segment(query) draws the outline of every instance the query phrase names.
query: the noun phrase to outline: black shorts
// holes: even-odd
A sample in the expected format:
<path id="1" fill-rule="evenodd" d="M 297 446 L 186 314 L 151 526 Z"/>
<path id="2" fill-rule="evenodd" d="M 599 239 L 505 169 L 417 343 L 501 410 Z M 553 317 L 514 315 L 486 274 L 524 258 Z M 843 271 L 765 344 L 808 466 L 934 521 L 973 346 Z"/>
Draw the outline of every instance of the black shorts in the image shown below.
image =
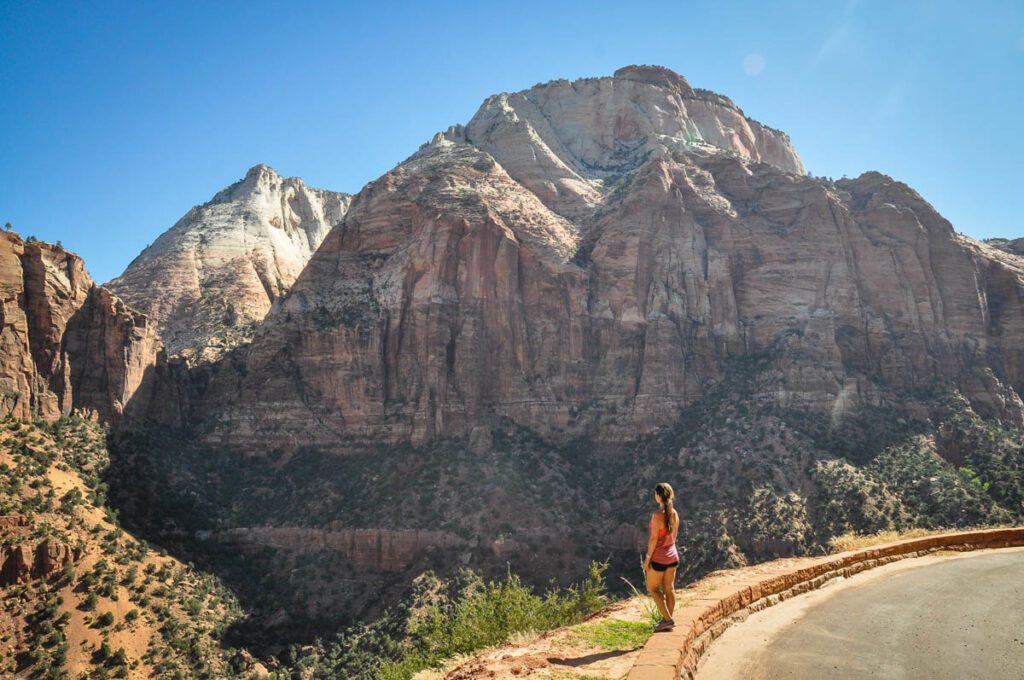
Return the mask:
<path id="1" fill-rule="evenodd" d="M 677 567 L 680 561 L 677 560 L 671 563 L 664 564 L 653 561 L 650 562 L 650 567 L 654 570 L 660 572 L 664 572 L 668 570 L 666 569 Z"/>

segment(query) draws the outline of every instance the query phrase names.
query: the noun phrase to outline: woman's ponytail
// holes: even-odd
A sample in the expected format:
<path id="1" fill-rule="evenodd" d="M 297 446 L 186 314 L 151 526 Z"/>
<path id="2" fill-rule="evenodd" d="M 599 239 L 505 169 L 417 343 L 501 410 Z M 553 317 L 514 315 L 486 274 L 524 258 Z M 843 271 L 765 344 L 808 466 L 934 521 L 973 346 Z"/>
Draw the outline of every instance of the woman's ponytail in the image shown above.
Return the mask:
<path id="1" fill-rule="evenodd" d="M 660 499 L 663 511 L 666 533 L 671 535 L 674 529 L 673 524 L 675 513 L 673 505 L 674 496 L 674 492 L 671 486 L 667 483 L 658 483 L 655 489 L 656 493 Z"/>

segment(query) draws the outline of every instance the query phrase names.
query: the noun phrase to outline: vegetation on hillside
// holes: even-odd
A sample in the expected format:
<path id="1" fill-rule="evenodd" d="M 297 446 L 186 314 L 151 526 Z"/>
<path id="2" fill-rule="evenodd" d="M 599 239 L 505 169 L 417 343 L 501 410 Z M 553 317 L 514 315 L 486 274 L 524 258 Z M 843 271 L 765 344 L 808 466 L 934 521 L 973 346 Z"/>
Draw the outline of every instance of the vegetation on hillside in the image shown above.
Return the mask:
<path id="1" fill-rule="evenodd" d="M 225 638 L 289 669 L 356 663 L 347 651 L 410 664 L 407 622 L 396 601 L 417 609 L 416 578 L 428 571 L 442 582 L 456 581 L 467 564 L 486 582 L 514 572 L 523 587 L 566 586 L 584 579 L 587 561 L 607 562 L 611 595 L 626 594 L 618 577 L 635 571 L 642 547 L 632 539 L 646 529 L 654 483 L 668 479 L 676 489 L 680 513 L 681 582 L 721 569 L 787 556 L 826 553 L 833 538 L 847 534 L 1001 524 L 1024 520 L 1024 432 L 981 417 L 956 392 L 883 392 L 883 405 L 822 416 L 811 409 L 783 408 L 771 397 L 780 379 L 770 355 L 735 359 L 701 400 L 682 410 L 676 424 L 628 447 L 581 439 L 556 445 L 506 420 L 495 423 L 486 447 L 455 439 L 419 447 L 384 447 L 344 453 L 311 449 L 255 455 L 200 444 L 196 433 L 158 427 L 126 434 L 114 442 L 115 460 L 107 476 L 114 505 L 134 530 L 223 579 L 240 599 L 247 615 L 233 623 Z M 244 546 L 227 539 L 232 529 L 254 527 L 341 529 L 431 530 L 453 538 L 449 546 L 419 552 L 401 569 L 369 574 L 339 550 Z M 433 660 L 443 652 L 428 646 L 423 658 Z"/>
<path id="2" fill-rule="evenodd" d="M 376 620 L 346 626 L 326 639 L 317 636 L 311 643 L 282 646 L 259 667 L 246 651 L 235 647 L 244 610 L 219 579 L 180 562 L 123 530 L 107 498 L 108 456 L 103 428 L 76 416 L 51 423 L 4 419 L 0 436 L 0 514 L 23 514 L 29 526 L 3 531 L 3 545 L 34 544 L 44 539 L 66 542 L 80 553 L 77 561 L 49 579 L 33 579 L 4 588 L 0 638 L 14 641 L 13 653 L 0 672 L 47 678 L 104 678 L 109 677 L 214 678 L 269 676 L 273 678 L 409 678 L 417 670 L 436 666 L 448 658 L 505 641 L 510 634 L 574 624 L 607 602 L 604 577 L 608 564 L 592 562 L 585 579 L 564 589 L 553 583 L 541 595 L 508 569 L 502 579 L 486 579 L 470 568 L 459 568 L 451 578 L 439 578 L 432 570 L 419 575 L 408 594 Z"/>
<path id="3" fill-rule="evenodd" d="M 200 445 L 187 433 L 157 428 L 127 435 L 115 444 L 116 455 L 110 478 L 113 500 L 132 527 L 223 578 L 243 601 L 250 616 L 236 625 L 233 640 L 249 642 L 275 653 L 281 645 L 304 641 L 382 615 L 382 602 L 392 602 L 408 594 L 412 578 L 431 569 L 443 577 L 453 577 L 461 566 L 470 565 L 484 578 L 497 579 L 509 569 L 534 586 L 545 585 L 553 576 L 562 588 L 586 576 L 587 561 L 581 564 L 565 551 L 566 541 L 585 542 L 584 528 L 561 535 L 548 529 L 563 523 L 565 497 L 581 509 L 587 504 L 580 489 L 575 488 L 557 457 L 526 434 L 513 431 L 495 433 L 492 452 L 474 453 L 462 442 L 442 442 L 425 448 L 393 447 L 340 456 L 327 451 L 303 450 L 293 455 L 248 456 L 243 453 Z M 460 546 L 417 556 L 403 573 L 368 574 L 346 556 L 334 551 L 304 551 L 302 555 L 269 547 L 241 547 L 235 543 L 214 540 L 219 533 L 236 527 L 310 527 L 325 531 L 350 529 L 426 530 L 444 533 Z M 510 546 L 497 560 L 494 544 Z M 601 560 L 608 556 L 597 552 L 587 558 Z"/>
<path id="4" fill-rule="evenodd" d="M 416 450 L 392 449 L 345 457 L 307 450 L 294 456 L 249 457 L 204 447 L 174 431 L 150 429 L 120 443 L 115 463 L 110 465 L 105 430 L 80 418 L 31 423 L 9 419 L 1 422 L 0 514 L 30 517 L 28 527 L 4 530 L 0 542 L 11 545 L 48 539 L 68 544 L 83 554 L 74 566 L 51 578 L 6 587 L 3 602 L 3 638 L 20 642 L 3 672 L 65 678 L 72 670 L 84 677 L 241 677 L 264 672 L 275 678 L 403 678 L 521 633 L 576 623 L 608 600 L 606 573 L 616 577 L 635 569 L 636 552 L 593 545 L 588 573 L 571 570 L 565 557 L 588 544 L 573 538 L 601 536 L 610 527 L 643 521 L 648 487 L 661 478 L 675 482 L 682 518 L 683 580 L 717 569 L 785 555 L 820 553 L 851 542 L 851 532 L 884 536 L 1022 520 L 1024 441 L 1021 431 L 981 418 L 955 396 L 929 398 L 929 421 L 911 421 L 894 412 L 867 410 L 833 423 L 742 398 L 761 374 L 749 365 L 726 377 L 705 400 L 682 414 L 680 423 L 618 456 L 582 440 L 557 447 L 510 425 L 495 430 L 489 451 L 472 451 L 465 443 L 447 442 Z M 518 542 L 518 552 L 500 563 L 481 542 L 475 550 L 431 554 L 404 572 L 383 577 L 392 586 L 385 596 L 364 579 L 347 592 L 338 584 L 361 575 L 349 562 L 328 553 L 289 554 L 272 548 L 243 553 L 234 546 L 198 537 L 200 532 L 261 523 L 441 529 L 467 540 L 487 538 Z M 391 603 L 373 615 L 324 614 L 339 602 L 358 602 L 357 591 L 368 601 Z M 131 528 L 199 565 L 201 570 L 171 558 L 125 530 Z M 284 611 L 299 634 L 278 637 L 271 617 Z M 629 640 L 643 632 L 594 630 L 595 637 Z M 562 526 L 560 544 L 538 528 Z M 538 555 L 550 559 L 547 570 L 528 563 Z M 552 572 L 570 573 L 575 581 L 558 583 Z M 404 502 L 395 504 L 393 494 L 404 487 Z M 320 598 L 324 605 L 319 614 L 308 605 Z M 243 647 L 260 656 L 262 668 Z"/>
<path id="5" fill-rule="evenodd" d="M 682 577 L 692 579 L 716 569 L 786 556 L 825 553 L 832 537 L 847 533 L 1003 524 L 1024 520 L 1024 499 L 1021 495 L 1024 431 L 979 417 L 959 394 L 940 392 L 890 395 L 891 404 L 917 404 L 927 411 L 927 418 L 911 419 L 904 408 L 862 407 L 835 419 L 807 410 L 782 408 L 764 396 L 775 377 L 769 357 L 753 357 L 734 362 L 705 398 L 684 411 L 676 426 L 646 440 L 621 459 L 610 458 L 601 466 L 580 465 L 580 474 L 602 466 L 605 470 L 588 474 L 598 496 L 611 498 L 611 508 L 628 508 L 639 487 L 644 492 L 660 480 L 670 480 L 676 488 L 681 515 Z M 615 480 L 630 479 L 629 488 Z"/>
<path id="6" fill-rule="evenodd" d="M 106 500 L 107 483 L 101 478 L 108 464 L 104 430 L 95 424 L 78 418 L 63 418 L 53 423 L 20 421 L 9 417 L 0 422 L 0 514 L 24 517 L 26 525 L 4 530 L 2 544 L 33 548 L 45 539 L 77 553 L 77 559 L 49 578 L 30 578 L 5 586 L 0 593 L 0 636 L 9 652 L 0 673 L 45 678 L 95 678 L 148 676 L 167 678 L 245 677 L 235 659 L 239 652 L 220 645 L 225 631 L 241 613 L 237 600 L 216 577 L 194 570 L 124 531 Z"/>

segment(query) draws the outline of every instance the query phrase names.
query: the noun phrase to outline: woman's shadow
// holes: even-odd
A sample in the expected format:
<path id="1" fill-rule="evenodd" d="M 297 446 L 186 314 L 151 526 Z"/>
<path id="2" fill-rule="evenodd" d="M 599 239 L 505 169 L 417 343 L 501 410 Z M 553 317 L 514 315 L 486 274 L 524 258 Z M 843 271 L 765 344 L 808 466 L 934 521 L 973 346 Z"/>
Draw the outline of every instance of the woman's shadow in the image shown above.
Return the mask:
<path id="1" fill-rule="evenodd" d="M 606 659 L 624 655 L 640 649 L 644 645 L 640 645 L 632 649 L 624 650 L 617 650 L 591 654 L 579 657 L 572 658 L 548 657 L 547 661 L 554 665 L 560 665 L 572 667 L 578 667 Z"/>

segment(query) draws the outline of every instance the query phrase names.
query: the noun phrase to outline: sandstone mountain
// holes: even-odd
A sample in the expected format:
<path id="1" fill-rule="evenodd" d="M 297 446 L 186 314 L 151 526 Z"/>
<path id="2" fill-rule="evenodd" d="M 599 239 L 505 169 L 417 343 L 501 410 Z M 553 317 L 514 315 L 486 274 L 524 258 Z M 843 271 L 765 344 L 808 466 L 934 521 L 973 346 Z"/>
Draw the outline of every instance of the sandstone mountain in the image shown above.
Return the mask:
<path id="1" fill-rule="evenodd" d="M 51 420 L 74 410 L 89 411 L 108 421 L 119 421 L 132 399 L 146 411 L 151 396 L 161 347 L 158 335 L 147 317 L 129 308 L 106 289 L 93 283 L 80 257 L 57 246 L 32 240 L 24 241 L 12 231 L 0 234 L 0 294 L 4 298 L 0 315 L 0 414 L 24 418 L 37 416 Z"/>
<path id="2" fill-rule="evenodd" d="M 419 444 L 434 438 L 467 436 L 503 417 L 558 442 L 585 435 L 623 443 L 675 422 L 679 409 L 700 399 L 730 360 L 772 350 L 776 380 L 765 388 L 776 403 L 837 418 L 861 405 L 895 404 L 913 413 L 907 391 L 948 388 L 963 392 L 979 412 L 1018 424 L 1024 421 L 1024 261 L 961 235 L 910 187 L 875 172 L 837 182 L 807 176 L 787 137 L 745 118 L 727 98 L 690 88 L 681 76 L 656 67 L 628 67 L 610 78 L 558 81 L 488 99 L 466 127 L 454 127 L 358 194 L 342 222 L 331 232 L 286 297 L 274 306 L 237 368 L 220 372 L 203 407 L 210 442 L 262 448 L 314 445 L 342 449 L 375 441 Z"/>
<path id="3" fill-rule="evenodd" d="M 378 616 L 426 568 L 448 575 L 467 564 L 496 577 L 510 567 L 534 583 L 579 578 L 584 558 L 611 559 L 613 575 L 630 575 L 642 546 L 649 488 L 671 479 L 682 497 L 684 579 L 718 567 L 822 550 L 829 538 L 845 531 L 1003 522 L 1024 516 L 1019 427 L 1024 417 L 1024 269 L 1018 257 L 961 235 L 911 188 L 876 172 L 836 182 L 807 175 L 786 136 L 747 119 L 726 98 L 689 87 L 679 75 L 652 67 L 629 67 L 608 78 L 556 82 L 489 99 L 467 125 L 452 127 L 360 192 L 285 296 L 276 300 L 249 344 L 190 374 L 176 429 L 127 434 L 118 443 L 117 502 L 139 527 L 226 577 L 252 612 L 250 635 L 271 645 Z"/>
<path id="4" fill-rule="evenodd" d="M 350 200 L 348 195 L 309 187 L 297 178 L 284 179 L 264 164 L 251 167 L 245 178 L 218 193 L 212 200 L 191 210 L 130 264 L 122 275 L 105 285 L 154 321 L 170 355 L 183 353 L 201 360 L 216 358 L 225 350 L 249 339 L 254 325 L 263 318 L 274 300 L 286 293 L 332 226 L 342 219 Z"/>

